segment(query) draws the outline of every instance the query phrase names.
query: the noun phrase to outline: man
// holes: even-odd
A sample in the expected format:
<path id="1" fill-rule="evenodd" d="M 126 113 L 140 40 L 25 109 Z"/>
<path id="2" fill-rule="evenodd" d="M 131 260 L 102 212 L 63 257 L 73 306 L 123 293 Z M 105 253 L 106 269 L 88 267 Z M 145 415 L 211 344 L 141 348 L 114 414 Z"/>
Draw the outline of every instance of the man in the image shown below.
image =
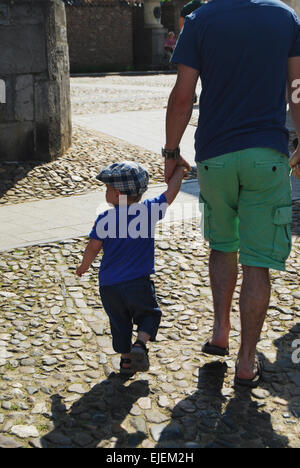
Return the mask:
<path id="1" fill-rule="evenodd" d="M 213 0 L 188 16 L 171 60 L 179 65 L 176 84 L 170 95 L 166 117 L 165 176 L 167 181 L 177 164 L 183 164 L 178 148 L 191 115 L 195 88 L 199 75 L 202 82 L 199 123 L 195 136 L 195 146 L 200 188 L 200 201 L 205 206 L 205 237 L 210 241 L 210 274 L 215 316 L 213 336 L 202 348 L 205 353 L 224 356 L 228 353 L 231 303 L 237 280 L 237 252 L 243 269 L 243 279 L 240 296 L 241 344 L 237 361 L 235 383 L 252 387 L 258 386 L 261 376 L 261 364 L 256 355 L 256 348 L 269 305 L 271 287 L 268 269 L 284 270 L 291 247 L 291 230 L 292 204 L 288 157 L 288 133 L 285 127 L 286 111 L 286 83 L 287 81 L 290 109 L 298 137 L 300 133 L 299 81 L 300 77 L 300 22 L 293 10 L 278 0 Z M 290 163 L 295 176 L 300 177 L 300 147 L 298 146 Z"/>

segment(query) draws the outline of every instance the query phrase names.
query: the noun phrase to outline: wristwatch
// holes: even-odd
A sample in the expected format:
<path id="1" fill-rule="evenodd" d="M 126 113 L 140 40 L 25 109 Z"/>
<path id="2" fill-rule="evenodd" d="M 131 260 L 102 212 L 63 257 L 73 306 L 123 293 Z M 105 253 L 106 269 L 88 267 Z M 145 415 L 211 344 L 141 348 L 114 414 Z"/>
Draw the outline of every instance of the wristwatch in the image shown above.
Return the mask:
<path id="1" fill-rule="evenodd" d="M 180 148 L 178 147 L 174 150 L 167 150 L 163 148 L 162 149 L 162 154 L 163 158 L 168 159 L 174 160 L 179 159 L 180 155 Z"/>

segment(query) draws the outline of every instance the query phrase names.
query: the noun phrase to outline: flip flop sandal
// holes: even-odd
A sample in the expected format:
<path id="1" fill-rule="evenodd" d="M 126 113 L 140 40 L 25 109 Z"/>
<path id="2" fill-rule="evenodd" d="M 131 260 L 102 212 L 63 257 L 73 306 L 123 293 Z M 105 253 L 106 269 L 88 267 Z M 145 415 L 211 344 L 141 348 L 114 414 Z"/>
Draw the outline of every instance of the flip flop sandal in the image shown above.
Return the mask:
<path id="1" fill-rule="evenodd" d="M 132 370 L 137 371 L 143 372 L 148 371 L 150 366 L 149 361 L 148 354 L 148 350 L 142 340 L 137 340 L 132 347 L 130 355 L 131 361 L 131 366 Z"/>
<path id="2" fill-rule="evenodd" d="M 255 388 L 261 383 L 263 370 L 263 366 L 261 361 L 257 359 L 257 372 L 253 378 L 251 379 L 244 379 L 237 377 L 237 364 L 236 367 L 236 373 L 234 383 L 236 385 L 251 388 Z"/>
<path id="3" fill-rule="evenodd" d="M 132 364 L 131 359 L 125 358 L 121 358 L 120 363 L 120 374 L 125 375 L 133 375 L 135 373 L 132 369 L 131 367 L 124 367 L 124 364 Z"/>
<path id="4" fill-rule="evenodd" d="M 210 344 L 209 341 L 207 341 L 202 348 L 202 352 L 206 354 L 224 357 L 229 355 L 229 347 L 225 348 L 220 347 Z"/>

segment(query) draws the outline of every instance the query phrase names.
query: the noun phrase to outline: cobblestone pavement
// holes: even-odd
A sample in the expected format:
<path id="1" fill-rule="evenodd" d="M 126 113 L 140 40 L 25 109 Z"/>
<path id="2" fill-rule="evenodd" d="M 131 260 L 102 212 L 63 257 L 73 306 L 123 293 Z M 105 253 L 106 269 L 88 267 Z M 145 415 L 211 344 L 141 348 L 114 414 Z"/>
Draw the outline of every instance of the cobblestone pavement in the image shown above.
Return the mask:
<path id="1" fill-rule="evenodd" d="M 98 260 L 94 264 L 91 272 L 80 280 L 74 274 L 86 242 L 83 238 L 20 249 L 0 254 L 0 447 L 287 447 L 300 448 L 299 432 L 300 400 L 299 334 L 300 300 L 300 251 L 299 224 L 300 204 L 294 204 L 294 244 L 286 273 L 272 272 L 273 293 L 270 306 L 258 349 L 265 366 L 264 383 L 254 391 L 233 389 L 235 361 L 239 343 L 238 290 L 234 297 L 229 357 L 223 360 L 202 355 L 201 344 L 210 337 L 213 320 L 213 312 L 208 273 L 208 249 L 199 236 L 199 227 L 193 222 L 183 228 L 175 222 L 164 240 L 157 239 L 155 284 L 163 318 L 157 342 L 150 345 L 151 370 L 146 374 L 139 373 L 126 381 L 118 375 L 119 358 L 112 349 L 108 320 L 99 300 L 97 281 Z M 142 160 L 149 166 L 155 181 L 162 181 L 162 170 L 151 153 L 103 135 L 77 128 L 72 149 L 57 161 L 41 166 L 25 165 L 16 167 L 1 165 L 2 178 L 10 174 L 8 185 L 1 189 L 0 204 L 12 204 L 34 199 L 84 193 L 94 187 L 91 177 L 96 174 L 100 151 L 102 161 L 116 160 L 116 156 Z M 133 106 L 162 105 L 173 75 L 154 81 L 153 87 L 164 87 L 156 103 L 150 94 L 148 104 L 140 95 L 140 102 L 122 102 L 125 110 L 138 110 Z M 81 112 L 80 102 L 74 105 L 74 112 Z M 112 85 L 116 86 L 120 77 L 115 77 Z M 132 86 L 141 86 L 139 78 Z M 96 104 L 105 108 L 107 102 Z M 89 105 L 81 111 L 88 112 Z M 109 87 L 108 95 L 114 96 Z M 111 113 L 114 107 L 106 107 Z"/>
<path id="2" fill-rule="evenodd" d="M 20 203 L 40 199 L 82 194 L 99 187 L 99 183 L 94 180 L 101 167 L 109 164 L 112 160 L 116 162 L 128 159 L 140 162 L 148 169 L 152 182 L 164 182 L 163 167 L 160 156 L 152 152 L 98 132 L 91 131 L 75 125 L 73 131 L 73 145 L 63 156 L 52 162 L 44 164 L 37 162 L 25 162 L 21 165 L 0 163 L 0 205 Z M 168 97 L 176 79 L 176 75 L 157 75 L 140 77 L 112 76 L 100 78 L 71 78 L 72 107 L 73 115 L 96 113 L 106 113 L 163 108 L 167 107 Z M 191 173 L 189 178 L 194 178 L 196 173 Z"/>
<path id="3" fill-rule="evenodd" d="M 160 157 L 154 153 L 100 133 L 74 126 L 73 131 L 73 145 L 63 156 L 52 162 L 44 164 L 37 162 L 25 162 L 21 165 L 0 163 L 0 204 L 11 204 L 40 199 L 81 194 L 98 187 L 95 177 L 101 168 L 113 161 L 120 161 L 127 159 L 138 161 L 148 168 L 152 182 L 163 182 L 163 170 Z M 176 79 L 176 75 L 161 75 L 157 76 L 139 77 L 114 76 L 99 78 L 71 78 L 72 110 L 74 115 L 94 113 L 108 113 L 125 111 L 164 108 L 167 104 L 169 94 Z M 30 155 L 26 158 L 30 161 Z"/>
<path id="4" fill-rule="evenodd" d="M 0 447 L 229 447 L 300 447 L 300 382 L 299 349 L 292 347 L 299 338 L 300 296 L 299 291 L 300 243 L 297 237 L 286 273 L 272 272 L 273 288 L 272 299 L 258 349 L 264 360 L 265 376 L 263 384 L 253 391 L 233 389 L 235 361 L 239 342 L 238 291 L 234 298 L 230 344 L 230 356 L 224 360 L 206 356 L 201 353 L 201 345 L 210 335 L 213 318 L 212 300 L 209 286 L 207 246 L 199 239 L 199 229 L 194 221 L 183 227 L 178 223 L 168 227 L 172 242 L 157 239 L 155 283 L 163 317 L 156 343 L 150 345 L 151 370 L 147 373 L 140 373 L 127 380 L 118 376 L 119 356 L 112 351 L 109 324 L 99 299 L 97 285 L 97 260 L 88 275 L 79 280 L 74 274 L 85 244 L 84 239 L 31 247 L 4 253 L 1 257 L 0 298 L 1 313 L 0 324 Z"/>
<path id="5" fill-rule="evenodd" d="M 77 78 L 72 79 L 71 94 L 73 111 L 75 115 L 87 114 L 135 111 L 151 109 L 160 109 L 166 107 L 170 93 L 176 81 L 176 74 L 166 74 L 168 75 L 142 76 L 109 76 L 97 78 L 93 77 Z M 95 87 L 102 91 L 95 94 Z"/>

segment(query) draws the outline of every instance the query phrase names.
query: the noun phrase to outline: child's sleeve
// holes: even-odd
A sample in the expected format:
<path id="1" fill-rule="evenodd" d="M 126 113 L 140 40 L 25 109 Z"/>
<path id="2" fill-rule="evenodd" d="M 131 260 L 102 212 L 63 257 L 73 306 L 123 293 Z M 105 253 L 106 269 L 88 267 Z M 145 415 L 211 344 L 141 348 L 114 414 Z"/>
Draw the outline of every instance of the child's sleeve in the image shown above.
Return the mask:
<path id="1" fill-rule="evenodd" d="M 152 199 L 145 200 L 144 203 L 147 206 L 148 212 L 151 217 L 152 223 L 155 223 L 163 219 L 165 216 L 168 205 L 166 197 L 164 193 L 160 195 L 159 196 Z"/>
<path id="2" fill-rule="evenodd" d="M 107 212 L 100 214 L 95 222 L 95 223 L 89 235 L 89 238 L 92 239 L 100 241 L 104 241 L 105 239 L 102 234 L 103 234 L 100 229 L 100 225 L 104 218 L 106 217 L 107 213 Z"/>

